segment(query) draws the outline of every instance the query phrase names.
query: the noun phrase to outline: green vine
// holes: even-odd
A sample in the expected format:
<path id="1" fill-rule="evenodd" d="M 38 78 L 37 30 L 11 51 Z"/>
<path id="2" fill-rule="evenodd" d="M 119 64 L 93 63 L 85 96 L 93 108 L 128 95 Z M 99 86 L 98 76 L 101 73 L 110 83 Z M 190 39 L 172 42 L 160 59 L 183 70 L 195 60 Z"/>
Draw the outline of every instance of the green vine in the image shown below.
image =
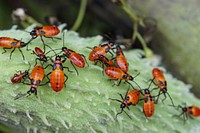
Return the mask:
<path id="1" fill-rule="evenodd" d="M 81 3 L 80 9 L 78 15 L 78 16 L 74 24 L 70 30 L 75 31 L 77 31 L 80 26 L 82 22 L 84 17 L 87 4 L 87 0 L 82 0 Z"/>
<path id="2" fill-rule="evenodd" d="M 145 24 L 144 24 L 142 19 L 136 15 L 135 11 L 126 3 L 126 0 L 120 0 L 122 8 L 129 16 L 132 19 L 133 23 L 133 32 L 132 39 L 134 42 L 136 38 L 138 38 L 140 42 L 141 43 L 144 50 L 144 52 L 146 57 L 150 57 L 153 56 L 153 51 L 147 47 L 147 45 L 143 38 L 138 31 L 138 24 L 143 27 L 145 27 Z"/>

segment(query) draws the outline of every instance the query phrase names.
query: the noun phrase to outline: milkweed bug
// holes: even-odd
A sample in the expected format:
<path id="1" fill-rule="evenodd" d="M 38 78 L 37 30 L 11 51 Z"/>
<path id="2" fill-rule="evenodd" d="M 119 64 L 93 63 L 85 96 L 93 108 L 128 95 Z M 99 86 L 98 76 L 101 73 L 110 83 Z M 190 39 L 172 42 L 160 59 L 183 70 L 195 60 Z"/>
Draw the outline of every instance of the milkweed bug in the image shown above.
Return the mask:
<path id="1" fill-rule="evenodd" d="M 192 118 L 195 117 L 199 117 L 200 115 L 200 108 L 196 106 L 192 105 L 194 106 L 186 106 L 186 104 L 185 102 L 185 106 L 177 105 L 179 106 L 172 106 L 177 108 L 175 109 L 181 109 L 182 111 L 182 113 L 178 116 L 182 116 L 183 114 L 184 125 L 187 119 L 188 121 L 188 116 Z"/>
<path id="2" fill-rule="evenodd" d="M 84 68 L 85 66 L 85 62 L 88 64 L 86 60 L 84 55 L 82 54 L 80 54 L 66 47 L 64 47 L 64 32 L 63 35 L 63 43 L 62 52 L 63 52 L 65 57 L 67 57 L 70 61 L 70 62 L 74 68 L 78 76 L 78 72 L 75 66 L 79 67 L 80 68 Z"/>
<path id="3" fill-rule="evenodd" d="M 122 100 L 109 98 L 112 100 L 114 100 L 122 104 L 120 104 L 121 111 L 116 114 L 116 117 L 124 111 L 129 118 L 131 119 L 131 117 L 125 112 L 124 108 L 128 108 L 128 110 L 130 110 L 129 107 L 131 105 L 136 105 L 139 100 L 140 96 L 140 91 L 136 90 L 132 90 L 128 92 L 128 89 L 124 98 L 123 98 L 122 94 L 119 94 Z"/>
<path id="4" fill-rule="evenodd" d="M 35 52 L 34 50 L 32 54 L 34 54 L 39 58 L 35 58 L 35 65 L 33 66 L 36 66 L 37 62 L 37 60 L 43 61 L 44 62 L 42 63 L 47 62 L 47 58 L 45 54 L 40 48 L 36 47 L 35 48 Z"/>
<path id="5" fill-rule="evenodd" d="M 61 39 L 53 36 L 55 36 L 59 34 L 60 33 L 60 29 L 59 31 L 58 27 L 54 26 L 43 26 L 41 27 L 35 27 L 30 33 L 30 34 L 32 37 L 29 42 L 30 42 L 34 39 L 35 39 L 39 36 L 40 36 L 44 46 L 44 53 L 45 51 L 45 46 L 48 46 L 52 51 L 52 48 L 46 44 L 45 44 L 43 39 L 42 37 L 50 38 L 54 39 L 52 38 Z"/>
<path id="6" fill-rule="evenodd" d="M 25 59 L 25 58 L 23 54 L 23 53 L 20 48 L 27 46 L 27 44 L 30 42 L 25 43 L 19 40 L 7 37 L 0 37 L 0 47 L 3 47 L 4 52 L 1 54 L 3 54 L 7 52 L 6 49 L 13 49 L 10 54 L 10 60 L 12 55 L 12 54 L 15 50 L 17 47 L 20 52 L 23 58 L 24 61 Z"/>
<path id="7" fill-rule="evenodd" d="M 149 89 L 144 89 L 144 100 L 143 107 L 143 111 L 146 117 L 150 117 L 154 114 L 155 106 L 153 98 L 150 93 Z"/>
<path id="8" fill-rule="evenodd" d="M 85 60 L 87 62 L 84 55 L 78 53 L 72 50 L 67 48 L 68 47 L 62 47 L 62 51 L 63 51 L 65 56 L 69 59 L 77 74 L 78 76 L 78 72 L 75 66 L 79 67 L 80 68 L 84 68 L 85 66 Z"/>
<path id="9" fill-rule="evenodd" d="M 97 60 L 100 54 L 101 55 L 106 56 L 106 52 L 107 54 L 108 52 L 112 54 L 113 57 L 113 54 L 109 51 L 114 48 L 113 47 L 115 44 L 115 42 L 111 41 L 109 41 L 105 44 L 103 44 L 96 47 L 92 48 L 92 50 L 89 55 L 89 60 L 94 62 L 96 58 Z"/>
<path id="10" fill-rule="evenodd" d="M 11 79 L 12 84 L 13 83 L 17 83 L 21 82 L 21 80 L 26 78 L 29 74 L 29 70 L 30 70 L 31 65 L 28 61 L 29 65 L 29 66 L 28 70 L 23 71 L 25 72 L 18 71 L 16 71 L 20 73 L 18 75 L 17 73 L 15 74 L 14 75 Z"/>
<path id="11" fill-rule="evenodd" d="M 163 102 L 166 98 L 166 93 L 168 95 L 171 101 L 172 105 L 174 105 L 173 101 L 171 97 L 167 91 L 167 82 L 164 76 L 162 71 L 157 68 L 154 68 L 152 71 L 153 78 L 154 84 L 156 84 L 159 89 L 160 89 L 158 95 L 158 97 L 156 101 L 157 104 L 160 95 L 163 94 L 164 94 L 164 98 L 165 97 L 162 101 Z"/>
<path id="12" fill-rule="evenodd" d="M 28 75 L 29 73 L 26 69 L 24 72 L 19 71 L 18 70 L 19 74 L 15 73 L 17 74 L 13 74 L 15 75 L 11 78 L 11 82 L 14 83 L 18 83 Z"/>
<path id="13" fill-rule="evenodd" d="M 64 73 L 63 68 L 67 68 L 69 72 L 69 68 L 67 67 L 63 67 L 62 63 L 63 64 L 66 60 L 66 58 L 63 60 L 61 60 L 61 56 L 58 55 L 56 56 L 54 61 L 51 59 L 54 64 L 55 65 L 50 64 L 45 67 L 45 70 L 48 66 L 52 66 L 52 71 L 46 75 L 48 76 L 46 77 L 50 80 L 47 83 L 50 82 L 51 88 L 55 91 L 57 92 L 61 90 L 66 82 L 68 78 L 68 76 Z M 50 75 L 50 79 L 48 77 Z M 65 78 L 67 79 L 64 79 Z"/>
<path id="14" fill-rule="evenodd" d="M 135 82 L 137 84 L 134 80 L 134 78 L 138 76 L 139 74 L 139 73 L 134 77 L 133 78 L 130 74 L 126 73 L 119 68 L 112 66 L 108 67 L 105 69 L 105 71 L 106 75 L 110 77 L 111 79 L 115 80 L 119 80 L 118 84 L 114 84 L 114 85 L 119 86 L 122 80 L 125 80 L 126 84 L 127 83 L 133 88 L 132 84 L 127 81 L 129 80 Z"/>
<path id="15" fill-rule="evenodd" d="M 122 50 L 118 44 L 116 47 L 116 54 L 115 61 L 118 67 L 125 72 L 128 72 L 128 63 L 125 56 L 124 55 L 123 51 Z"/>
<path id="16" fill-rule="evenodd" d="M 23 94 L 19 93 L 15 98 L 15 100 L 20 98 L 21 97 L 26 96 L 30 96 L 31 94 L 35 94 L 36 97 L 37 95 L 37 90 L 40 85 L 41 87 L 41 84 L 40 84 L 42 81 L 44 77 L 44 68 L 41 66 L 35 66 L 29 76 L 29 79 L 31 83 L 28 83 L 22 82 L 23 84 L 30 85 L 30 90 L 26 92 L 28 93 Z"/>
<path id="17" fill-rule="evenodd" d="M 38 37 L 38 36 L 51 37 L 52 37 L 60 33 L 60 31 L 57 26 L 44 26 L 40 27 L 35 27 L 30 33 L 30 34 L 34 39 Z"/>
<path id="18" fill-rule="evenodd" d="M 149 85 L 149 87 L 145 89 L 141 89 L 142 88 L 138 85 L 136 85 L 140 88 L 140 93 L 144 96 L 141 100 L 140 98 L 139 101 L 142 100 L 144 100 L 143 107 L 143 112 L 146 118 L 149 117 L 151 117 L 154 113 L 155 109 L 155 105 L 154 98 L 157 96 L 152 96 L 149 89 L 152 83 L 153 83 L 153 79 Z M 144 90 L 144 95 L 142 91 Z"/>

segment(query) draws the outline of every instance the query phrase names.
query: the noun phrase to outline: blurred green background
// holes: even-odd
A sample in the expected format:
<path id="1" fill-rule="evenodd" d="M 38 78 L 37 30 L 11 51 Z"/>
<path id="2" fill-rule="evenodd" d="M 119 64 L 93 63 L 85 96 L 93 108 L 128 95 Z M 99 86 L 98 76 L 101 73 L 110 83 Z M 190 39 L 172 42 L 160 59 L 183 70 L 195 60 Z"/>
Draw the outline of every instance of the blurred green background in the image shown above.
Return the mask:
<path id="1" fill-rule="evenodd" d="M 37 0 L 33 1 L 21 0 L 11 1 L 13 0 L 2 0 L 0 4 L 0 29 L 7 29 L 11 27 L 13 23 L 11 17 L 12 11 L 16 9 L 17 8 L 23 8 L 25 9 L 27 14 L 33 17 L 34 19 L 43 24 L 47 24 L 45 20 L 45 17 L 49 16 L 53 16 L 57 17 L 60 22 L 63 23 L 67 23 L 67 28 L 70 29 L 74 23 L 76 19 L 79 12 L 80 4 L 80 0 L 56 0 L 58 1 L 53 0 L 43 1 Z M 124 35 L 129 36 L 132 34 L 132 25 L 131 21 L 126 13 L 118 6 L 114 5 L 111 1 L 107 0 L 88 0 L 87 3 L 86 16 L 85 14 L 84 19 L 80 28 L 78 31 L 82 36 L 89 36 L 110 32 L 118 32 Z"/>

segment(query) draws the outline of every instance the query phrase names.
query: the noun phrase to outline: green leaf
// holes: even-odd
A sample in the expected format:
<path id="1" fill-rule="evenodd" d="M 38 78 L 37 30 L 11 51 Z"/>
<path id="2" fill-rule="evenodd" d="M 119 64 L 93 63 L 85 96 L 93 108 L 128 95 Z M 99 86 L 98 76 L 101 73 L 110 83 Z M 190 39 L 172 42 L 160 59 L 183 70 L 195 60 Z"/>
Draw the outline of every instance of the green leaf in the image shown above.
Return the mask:
<path id="1" fill-rule="evenodd" d="M 125 113 L 119 114 L 117 120 L 115 117 L 116 113 L 120 111 L 120 104 L 117 102 L 109 100 L 109 98 L 115 98 L 120 99 L 118 93 L 125 94 L 129 86 L 123 83 L 119 86 L 112 86 L 113 82 L 108 80 L 109 79 L 106 75 L 102 75 L 102 69 L 100 66 L 96 66 L 87 59 L 90 65 L 83 68 L 77 68 L 80 75 L 76 76 L 76 73 L 69 73 L 65 68 L 65 72 L 69 77 L 64 88 L 59 92 L 54 92 L 49 85 L 41 86 L 38 89 L 38 99 L 33 95 L 16 100 L 13 98 L 20 92 L 25 93 L 29 90 L 30 86 L 22 84 L 12 84 L 10 79 L 18 69 L 19 70 L 23 71 L 29 68 L 28 62 L 32 63 L 31 70 L 34 66 L 36 55 L 32 55 L 30 51 L 26 51 L 26 48 L 21 48 L 26 59 L 27 60 L 23 61 L 20 52 L 16 49 L 11 60 L 9 58 L 11 50 L 7 50 L 7 52 L 1 55 L 0 73 L 1 71 L 0 80 L 1 85 L 0 90 L 0 112 L 0 121 L 16 132 L 60 132 L 137 132 L 179 132 L 183 133 L 190 132 L 200 132 L 199 124 L 200 120 L 199 118 L 189 119 L 184 126 L 182 118 L 175 116 L 181 113 L 181 110 L 178 111 L 168 105 L 171 103 L 168 97 L 164 104 L 160 101 L 156 106 L 154 115 L 147 120 L 142 111 L 142 101 L 136 106 L 131 106 L 129 112 L 126 108 L 126 112 L 133 118 L 131 119 L 128 118 Z M 149 84 L 148 80 L 152 78 L 151 72 L 152 68 L 157 66 L 151 66 L 153 58 L 142 58 L 144 52 L 140 50 L 132 50 L 124 53 L 129 63 L 129 73 L 133 76 L 140 72 L 140 75 L 134 80 L 143 88 L 147 88 Z M 168 84 L 168 91 L 176 105 L 181 104 L 185 102 L 189 105 L 199 105 L 199 100 L 194 97 L 189 91 L 190 85 L 186 85 L 172 76 L 171 74 L 167 73 L 165 69 L 160 67 L 165 73 Z M 80 37 L 76 32 L 66 31 L 65 36 L 65 46 L 88 57 L 90 50 L 85 47 L 95 47 L 100 43 L 102 38 L 101 36 L 97 36 L 85 38 Z M 0 31 L 0 36 L 5 36 L 23 40 L 25 43 L 32 37 L 27 33 L 16 29 L 16 27 L 11 28 L 13 29 Z M 63 47 L 63 41 L 61 40 L 44 39 L 45 43 L 55 49 Z M 43 48 L 43 45 L 39 37 L 28 46 L 32 49 L 37 46 Z M 70 68 L 70 70 L 74 70 L 68 59 L 63 65 Z M 44 70 L 46 74 L 52 71 L 50 68 Z M 31 31 L 33 26 L 26 28 L 26 31 Z M 62 25 L 58 28 L 62 29 L 65 25 Z M 62 33 L 57 36 L 62 38 Z M 155 96 L 159 91 L 154 91 Z M 136 88 L 135 84 L 130 81 Z M 159 98 L 163 99 L 164 95 Z M 0 52 L 4 52 L 1 48 Z M 44 82 L 48 80 L 46 78 Z"/>

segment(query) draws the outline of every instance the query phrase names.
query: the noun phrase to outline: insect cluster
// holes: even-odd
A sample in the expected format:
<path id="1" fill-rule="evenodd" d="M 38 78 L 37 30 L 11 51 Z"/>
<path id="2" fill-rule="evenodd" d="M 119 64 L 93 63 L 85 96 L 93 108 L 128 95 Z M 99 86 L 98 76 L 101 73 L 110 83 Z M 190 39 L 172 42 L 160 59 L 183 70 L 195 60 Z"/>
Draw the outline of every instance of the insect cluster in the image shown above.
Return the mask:
<path id="1" fill-rule="evenodd" d="M 84 55 L 76 52 L 64 46 L 64 41 L 63 42 L 63 47 L 59 49 L 52 49 L 49 45 L 44 42 L 43 38 L 58 39 L 62 39 L 60 38 L 54 37 L 61 32 L 56 26 L 43 26 L 34 28 L 30 33 L 31 39 L 26 43 L 19 40 L 7 37 L 0 37 L 0 46 L 3 47 L 5 53 L 7 49 L 12 49 L 10 56 L 11 60 L 12 55 L 16 48 L 20 51 L 23 59 L 25 59 L 24 55 L 21 48 L 26 47 L 26 50 L 29 51 L 28 46 L 32 41 L 39 36 L 43 44 L 43 50 L 36 46 L 32 54 L 36 55 L 34 67 L 30 73 L 31 64 L 29 62 L 29 68 L 23 72 L 19 70 L 11 79 L 11 83 L 21 83 L 26 85 L 30 85 L 30 89 L 25 93 L 18 93 L 15 98 L 15 100 L 25 96 L 29 96 L 33 93 L 37 97 L 37 90 L 39 86 L 50 84 L 51 88 L 56 92 L 61 91 L 68 79 L 68 75 L 63 70 L 66 69 L 71 73 L 68 67 L 64 65 L 65 61 L 68 59 L 76 71 L 77 75 L 79 75 L 78 71 L 76 67 L 83 68 L 88 64 L 86 60 Z M 126 107 L 128 110 L 130 105 L 136 105 L 140 102 L 144 103 L 143 104 L 143 112 L 146 118 L 150 117 L 154 114 L 155 106 L 158 103 L 160 95 L 164 95 L 164 99 L 162 99 L 162 103 L 168 96 L 171 101 L 171 105 L 176 109 L 181 109 L 182 113 L 179 115 L 184 115 L 184 121 L 186 121 L 189 116 L 200 116 L 200 108 L 193 106 L 175 106 L 172 97 L 169 95 L 167 87 L 167 82 L 162 71 L 155 67 L 152 71 L 152 79 L 149 80 L 149 86 L 143 90 L 134 79 L 141 73 L 138 73 L 134 76 L 128 73 L 129 65 L 121 47 L 114 41 L 108 41 L 92 48 L 87 47 L 92 50 L 89 54 L 89 60 L 95 64 L 101 63 L 103 69 L 102 74 L 106 74 L 110 79 L 118 81 L 118 84 L 114 83 L 113 85 L 119 86 L 123 80 L 127 84 L 131 87 L 131 90 L 127 89 L 125 96 L 119 93 L 121 100 L 113 98 L 109 99 L 120 103 L 121 111 L 115 115 L 116 117 L 124 111 L 130 119 L 131 118 L 125 110 Z M 157 89 L 159 90 L 157 95 L 151 95 L 152 90 L 153 91 Z M 139 88 L 135 89 L 131 83 L 132 81 Z M 49 72 L 45 72 L 48 67 L 53 69 Z M 156 86 L 152 89 L 149 89 L 153 83 Z M 47 46 L 51 50 L 45 51 Z M 46 77 L 47 82 L 43 82 Z M 51 53 L 51 57 L 47 55 Z M 107 53 L 111 53 L 108 57 Z M 39 61 L 41 65 L 37 65 Z M 29 80 L 29 82 L 26 81 Z"/>
<path id="2" fill-rule="evenodd" d="M 124 97 L 120 93 L 121 100 L 117 99 L 109 98 L 112 100 L 119 102 L 120 104 L 121 111 L 120 112 L 116 114 L 116 117 L 123 112 L 125 112 L 128 117 L 131 118 L 128 114 L 124 109 L 127 108 L 130 110 L 128 106 L 133 105 L 139 104 L 137 103 L 141 101 L 143 102 L 143 112 L 146 118 L 150 117 L 154 114 L 155 106 L 158 102 L 160 95 L 164 95 L 164 99 L 162 99 L 162 103 L 167 97 L 168 96 L 170 98 L 172 106 L 177 109 L 181 108 L 182 112 L 180 115 L 185 115 L 183 116 L 184 120 L 184 123 L 188 118 L 188 116 L 193 116 L 195 117 L 200 116 L 200 108 L 195 106 L 187 106 L 183 107 L 179 105 L 180 106 L 175 106 L 175 105 L 169 93 L 168 92 L 167 86 L 167 82 L 163 73 L 160 69 L 156 68 L 155 67 L 152 71 L 152 79 L 148 80 L 150 81 L 148 88 L 142 89 L 137 83 L 137 82 L 133 80 L 139 75 L 139 73 L 134 76 L 135 77 L 131 76 L 128 72 L 129 68 L 129 65 L 123 52 L 123 51 L 120 46 L 113 41 L 109 41 L 105 44 L 104 44 L 97 46 L 93 48 L 89 55 L 89 60 L 95 63 L 101 62 L 103 70 L 108 77 L 110 77 L 110 80 L 115 80 L 120 81 L 116 84 L 114 83 L 113 85 L 119 86 L 122 80 L 123 81 L 129 84 L 132 88 L 131 92 L 129 89 L 128 89 Z M 106 57 L 106 53 L 110 53 L 112 57 L 113 57 L 113 53 L 115 53 L 115 57 L 114 58 L 110 59 Z M 158 94 L 153 96 L 151 92 L 157 89 L 159 89 Z M 138 89 L 135 89 L 129 81 L 133 82 L 137 85 Z M 154 88 L 150 90 L 150 89 L 152 82 L 155 86 L 155 88 Z M 104 69 L 105 65 L 107 67 Z"/>
<path id="3" fill-rule="evenodd" d="M 61 49 L 57 49 L 60 52 L 54 52 L 57 51 L 53 49 L 48 45 L 44 43 L 43 37 L 48 38 L 55 39 L 62 39 L 60 38 L 54 37 L 61 32 L 60 31 L 57 26 L 44 26 L 42 27 L 37 27 L 33 29 L 30 33 L 30 34 L 32 38 L 26 43 L 19 40 L 7 37 L 0 37 L 0 46 L 3 47 L 4 51 L 3 53 L 5 53 L 7 48 L 8 49 L 13 49 L 10 54 L 10 60 L 12 56 L 12 54 L 16 48 L 18 48 L 21 54 L 23 59 L 25 59 L 24 55 L 21 49 L 23 47 L 27 46 L 27 51 L 29 51 L 28 46 L 29 43 L 33 40 L 39 36 L 40 36 L 43 43 L 43 50 L 36 46 L 33 52 L 32 50 L 32 54 L 36 55 L 35 62 L 35 64 L 33 70 L 29 73 L 31 65 L 29 62 L 29 69 L 24 71 L 25 72 L 19 71 L 11 78 L 11 83 L 18 83 L 20 82 L 26 85 L 30 85 L 30 90 L 23 94 L 19 93 L 14 99 L 18 99 L 24 96 L 28 96 L 34 93 L 37 97 L 37 90 L 39 86 L 42 86 L 47 84 L 50 83 L 51 88 L 56 92 L 61 91 L 64 86 L 68 78 L 67 74 L 64 73 L 63 69 L 67 68 L 66 69 L 70 72 L 71 72 L 68 67 L 63 66 L 63 64 L 66 60 L 68 58 L 78 75 L 78 71 L 77 71 L 76 67 L 83 68 L 85 67 L 85 56 L 65 47 L 64 48 L 64 43 L 63 41 L 63 46 Z M 53 68 L 51 69 L 53 70 L 48 73 L 43 72 L 49 67 Z M 40 84 L 44 80 L 45 77 L 49 80 L 45 83 Z M 54 55 L 52 56 L 47 56 L 51 51 Z M 46 52 L 46 47 L 49 47 L 50 51 Z M 30 81 L 28 84 L 25 79 L 29 79 Z M 41 65 L 38 65 L 38 61 L 40 61 Z"/>

